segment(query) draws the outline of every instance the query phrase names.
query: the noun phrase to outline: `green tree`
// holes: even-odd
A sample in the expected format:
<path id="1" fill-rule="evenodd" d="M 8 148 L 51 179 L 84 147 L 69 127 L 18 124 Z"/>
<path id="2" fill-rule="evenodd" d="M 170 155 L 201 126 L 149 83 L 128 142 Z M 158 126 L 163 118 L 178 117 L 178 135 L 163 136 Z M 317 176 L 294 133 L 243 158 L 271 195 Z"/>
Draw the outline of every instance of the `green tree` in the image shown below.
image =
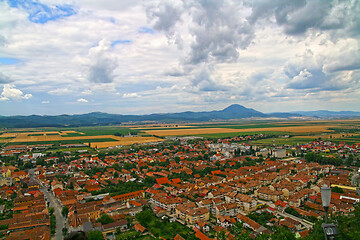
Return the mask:
<path id="1" fill-rule="evenodd" d="M 106 214 L 102 214 L 101 216 L 97 221 L 102 223 L 103 225 L 106 224 L 114 222 L 114 221 L 110 216 Z"/>
<path id="2" fill-rule="evenodd" d="M 65 217 L 69 216 L 68 215 L 69 210 L 67 206 L 64 206 L 62 209 L 62 215 Z"/>
<path id="3" fill-rule="evenodd" d="M 216 239 L 219 240 L 226 240 L 227 239 L 226 234 L 224 230 L 220 230 L 222 231 L 216 233 Z"/>
<path id="4" fill-rule="evenodd" d="M 283 227 L 279 227 L 281 228 L 276 228 L 275 232 L 271 235 L 271 240 L 296 240 L 295 235 L 289 230 Z"/>
<path id="5" fill-rule="evenodd" d="M 335 186 L 336 187 L 332 187 L 331 191 L 332 189 L 332 192 L 339 193 L 344 193 L 343 189 L 339 187 Z"/>
<path id="6" fill-rule="evenodd" d="M 48 210 L 50 217 L 54 212 L 55 211 L 53 207 L 49 207 Z"/>
<path id="7" fill-rule="evenodd" d="M 88 235 L 88 240 L 105 240 L 102 233 L 99 231 L 90 231 L 86 234 Z"/>

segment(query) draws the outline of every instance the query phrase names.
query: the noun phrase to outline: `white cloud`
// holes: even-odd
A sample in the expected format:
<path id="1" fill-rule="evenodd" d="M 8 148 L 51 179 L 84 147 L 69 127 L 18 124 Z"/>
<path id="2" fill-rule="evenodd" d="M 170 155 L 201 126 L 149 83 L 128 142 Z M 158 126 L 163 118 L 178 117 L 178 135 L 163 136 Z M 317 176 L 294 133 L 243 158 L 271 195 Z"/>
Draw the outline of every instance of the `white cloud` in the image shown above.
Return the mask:
<path id="1" fill-rule="evenodd" d="M 83 95 L 91 95 L 92 93 L 92 91 L 88 89 L 83 91 L 80 93 Z"/>
<path id="2" fill-rule="evenodd" d="M 123 98 L 137 98 L 141 96 L 136 93 L 125 93 L 124 95 L 123 93 Z"/>
<path id="3" fill-rule="evenodd" d="M 81 98 L 77 100 L 77 102 L 82 103 L 86 103 L 89 101 L 83 98 Z"/>
<path id="4" fill-rule="evenodd" d="M 9 84 L 5 84 L 2 91 L 0 99 L 1 101 L 14 100 L 22 100 L 22 99 L 26 100 L 32 97 L 32 94 L 24 94 L 21 90 L 17 89 L 15 85 Z"/>
<path id="5" fill-rule="evenodd" d="M 327 100 L 342 99 L 343 107 L 352 106 L 356 110 L 360 103 L 354 92 L 360 88 L 359 80 L 360 68 L 358 59 L 360 55 L 358 10 L 355 1 L 336 1 L 332 4 L 320 2 L 290 1 L 281 5 L 282 1 L 253 0 L 251 4 L 246 0 L 208 1 L 182 0 L 161 1 L 157 0 L 149 1 L 87 0 L 38 0 L 50 7 L 57 5 L 70 4 L 77 14 L 40 24 L 29 21 L 29 13 L 21 8 L 10 7 L 9 1 L 0 1 L 0 52 L 6 57 L 18 59 L 22 64 L 1 64 L 0 84 L 13 84 L 26 87 L 27 91 L 50 100 L 52 104 L 58 104 L 58 113 L 83 111 L 80 104 L 72 104 L 66 100 L 73 96 L 84 97 L 91 95 L 94 106 L 118 113 L 130 109 L 140 114 L 147 109 L 155 109 L 159 112 L 165 111 L 208 110 L 219 109 L 231 103 L 238 103 L 252 107 L 262 107 L 266 110 L 278 105 L 295 111 L 297 106 L 314 107 L 311 101 L 318 102 L 327 96 Z M 301 14 L 308 11 L 314 12 L 321 8 L 319 15 Z M 124 108 L 121 101 L 128 101 L 129 105 Z M 0 95 L 3 101 L 11 98 Z M 29 98 L 27 94 L 22 94 L 22 99 Z M 133 102 L 144 107 L 134 107 Z M 142 28 L 150 29 L 145 33 Z M 36 100 L 33 104 L 41 104 Z M 48 110 L 43 107 L 34 108 Z"/>
<path id="6" fill-rule="evenodd" d="M 43 101 L 40 103 L 45 104 L 49 104 L 51 102 L 49 101 Z"/>
<path id="7" fill-rule="evenodd" d="M 50 91 L 47 93 L 54 95 L 65 95 L 69 94 L 73 92 L 73 88 L 72 90 L 69 86 L 68 88 L 57 88 Z"/>

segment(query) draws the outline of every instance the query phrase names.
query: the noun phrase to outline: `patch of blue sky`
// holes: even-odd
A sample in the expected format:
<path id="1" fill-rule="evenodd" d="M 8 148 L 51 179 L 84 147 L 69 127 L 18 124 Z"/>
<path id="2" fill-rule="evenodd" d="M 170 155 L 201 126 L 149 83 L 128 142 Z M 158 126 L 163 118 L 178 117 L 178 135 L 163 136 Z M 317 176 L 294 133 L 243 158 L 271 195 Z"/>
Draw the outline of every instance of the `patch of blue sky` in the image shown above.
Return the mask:
<path id="1" fill-rule="evenodd" d="M 18 63 L 21 61 L 18 59 L 12 58 L 0 57 L 0 64 L 5 65 L 9 65 Z"/>
<path id="2" fill-rule="evenodd" d="M 147 27 L 140 27 L 139 31 L 138 32 L 140 33 L 149 34 L 153 34 L 156 32 L 152 29 Z"/>
<path id="3" fill-rule="evenodd" d="M 115 45 L 122 44 L 129 44 L 133 41 L 129 40 L 116 40 L 112 42 L 111 46 L 114 47 Z"/>
<path id="4" fill-rule="evenodd" d="M 72 6 L 67 4 L 61 5 L 50 6 L 40 3 L 36 1 L 28 0 L 8 0 L 10 6 L 16 8 L 23 9 L 29 14 L 28 18 L 31 22 L 43 24 L 47 23 L 48 21 L 52 21 L 73 15 L 78 12 Z"/>

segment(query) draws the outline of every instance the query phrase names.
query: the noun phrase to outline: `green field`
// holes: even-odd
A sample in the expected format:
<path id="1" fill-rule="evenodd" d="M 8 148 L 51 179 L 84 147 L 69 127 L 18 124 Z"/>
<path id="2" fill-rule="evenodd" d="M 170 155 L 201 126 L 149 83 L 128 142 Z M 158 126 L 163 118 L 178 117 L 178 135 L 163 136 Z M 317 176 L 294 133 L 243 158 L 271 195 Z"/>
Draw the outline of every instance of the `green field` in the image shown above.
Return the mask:
<path id="1" fill-rule="evenodd" d="M 104 142 L 117 141 L 117 140 L 110 138 L 104 138 L 102 139 L 89 139 L 71 140 L 67 140 L 49 141 L 45 141 L 27 142 L 11 142 L 7 144 L 9 145 L 32 145 L 51 144 L 75 144 L 79 143 L 98 142 Z"/>
<path id="2" fill-rule="evenodd" d="M 63 136 L 63 137 L 82 136 L 90 136 L 109 135 L 113 135 L 119 133 L 124 135 L 128 135 L 130 131 L 130 133 L 140 133 L 140 131 L 124 127 L 106 126 L 99 126 L 95 127 L 88 127 L 70 128 L 65 130 L 68 131 L 75 131 L 80 132 L 85 134 L 73 133 L 66 133 L 68 134 Z M 62 129 L 59 131 L 63 131 L 66 129 Z"/>
<path id="3" fill-rule="evenodd" d="M 307 139 L 299 137 L 291 137 L 289 138 L 272 138 L 262 139 L 251 141 L 252 144 L 259 145 L 273 145 L 271 144 L 280 145 L 294 145 L 307 143 L 313 141 L 313 139 L 311 139 L 307 138 Z M 315 141 L 315 138 L 314 139 Z"/>
<path id="4" fill-rule="evenodd" d="M 290 133 L 284 132 L 266 131 L 263 132 L 242 132 L 224 133 L 217 133 L 209 134 L 191 135 L 194 136 L 198 136 L 208 138 L 230 138 L 238 136 L 258 135 L 260 134 L 273 135 L 286 135 Z"/>

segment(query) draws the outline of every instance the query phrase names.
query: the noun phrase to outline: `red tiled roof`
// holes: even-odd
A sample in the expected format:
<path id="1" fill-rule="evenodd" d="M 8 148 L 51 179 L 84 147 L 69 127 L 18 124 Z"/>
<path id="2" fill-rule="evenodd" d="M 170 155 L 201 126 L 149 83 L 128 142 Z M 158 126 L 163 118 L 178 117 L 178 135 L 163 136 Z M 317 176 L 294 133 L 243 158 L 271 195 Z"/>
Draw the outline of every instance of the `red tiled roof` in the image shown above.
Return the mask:
<path id="1" fill-rule="evenodd" d="M 157 178 L 156 180 L 158 184 L 165 184 L 170 183 L 169 179 L 167 177 L 163 177 L 161 178 Z"/>

